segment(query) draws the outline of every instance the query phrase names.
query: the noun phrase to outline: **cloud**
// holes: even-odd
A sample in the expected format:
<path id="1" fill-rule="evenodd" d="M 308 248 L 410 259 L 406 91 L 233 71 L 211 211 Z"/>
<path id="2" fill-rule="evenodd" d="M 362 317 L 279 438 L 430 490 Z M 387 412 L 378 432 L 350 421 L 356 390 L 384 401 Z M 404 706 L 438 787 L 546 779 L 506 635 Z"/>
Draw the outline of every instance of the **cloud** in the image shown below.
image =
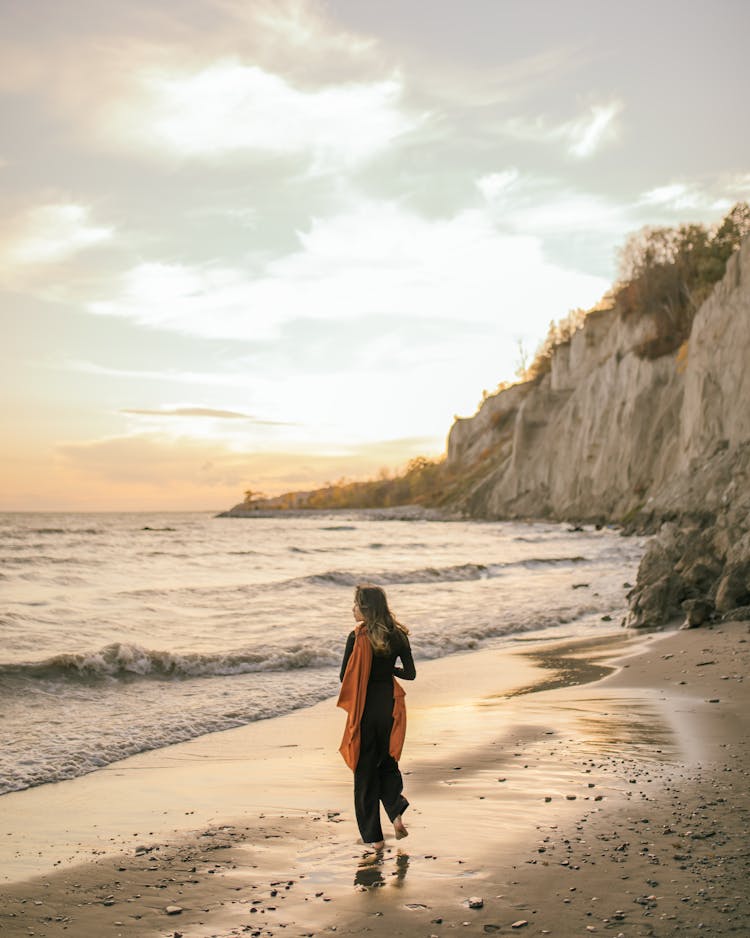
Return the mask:
<path id="1" fill-rule="evenodd" d="M 349 77 L 382 68 L 375 39 L 342 29 L 316 0 L 206 0 L 182 5 L 178 19 L 147 0 L 136 0 L 114 7 L 88 3 L 86 13 L 71 21 L 68 9 L 40 0 L 30 0 L 24 5 L 45 19 L 43 32 L 32 26 L 34 12 L 10 14 L 0 41 L 0 53 L 5 67 L 0 72 L 0 92 L 42 95 L 55 109 L 92 130 L 111 107 L 134 93 L 134 78 L 166 68 L 192 68 L 196 71 L 233 56 L 277 74 L 294 75 L 309 81 L 310 74 Z"/>
<path id="2" fill-rule="evenodd" d="M 135 379 L 140 382 L 145 380 L 190 385 L 200 385 L 224 387 L 249 388 L 253 383 L 253 377 L 246 373 L 225 371 L 221 372 L 200 372 L 184 370 L 151 370 L 135 368 L 131 369 L 106 366 L 83 360 L 69 360 L 62 365 L 67 370 L 110 378 Z"/>
<path id="3" fill-rule="evenodd" d="M 364 442 L 413 434 L 415 426 L 436 437 L 444 436 L 452 414 L 472 412 L 482 390 L 515 373 L 519 333 L 532 346 L 545 334 L 550 319 L 564 316 L 570 308 L 593 305 L 609 287 L 609 281 L 548 260 L 539 234 L 500 231 L 491 205 L 472 208 L 444 218 L 426 218 L 397 203 L 364 200 L 330 217 L 317 219 L 298 238 L 298 249 L 266 263 L 255 275 L 239 267 L 163 264 L 138 265 L 112 284 L 113 292 L 88 306 L 93 315 L 118 317 L 145 328 L 201 339 L 230 341 L 234 354 L 223 374 L 195 373 L 198 384 L 246 388 L 245 395 L 205 402 L 295 425 L 293 429 L 249 430 L 239 421 L 220 421 L 210 432 L 235 448 L 337 439 Z M 174 383 L 191 377 L 192 371 L 156 372 L 145 369 L 147 379 Z"/>
<path id="4" fill-rule="evenodd" d="M 114 234 L 114 228 L 95 224 L 90 221 L 90 207 L 72 203 L 43 204 L 30 209 L 10 224 L 7 233 L 0 242 L 0 264 L 11 267 L 54 264 L 63 261 L 76 254 L 111 240 Z"/>
<path id="5" fill-rule="evenodd" d="M 207 407 L 176 406 L 159 409 L 145 407 L 123 409 L 118 412 L 129 419 L 128 436 L 134 436 L 146 432 L 159 435 L 164 440 L 212 441 L 220 448 L 227 448 L 237 452 L 245 452 L 276 445 L 283 438 L 294 438 L 298 432 L 294 423 L 283 421 L 260 419 L 241 411 Z"/>
<path id="6" fill-rule="evenodd" d="M 116 104 L 106 115 L 104 132 L 138 148 L 161 149 L 186 157 L 213 158 L 237 152 L 254 152 L 269 155 L 309 155 L 315 168 L 356 165 L 376 155 L 400 136 L 418 126 L 422 118 L 407 114 L 401 107 L 402 86 L 398 76 L 374 82 L 342 83 L 311 89 L 296 87 L 285 78 L 255 65 L 247 65 L 236 59 L 225 59 L 195 71 L 168 71 L 145 70 L 139 75 L 140 93 Z"/>
<path id="7" fill-rule="evenodd" d="M 616 120 L 623 107 L 622 101 L 615 100 L 603 105 L 591 105 L 585 113 L 574 119 L 558 124 L 552 124 L 544 117 L 540 116 L 534 119 L 516 117 L 508 120 L 503 126 L 504 132 L 515 139 L 548 144 L 563 143 L 570 155 L 580 159 L 590 158 L 606 143 L 616 138 L 618 130 Z"/>
<path id="8" fill-rule="evenodd" d="M 707 191 L 700 184 L 679 182 L 659 186 L 647 191 L 641 196 L 639 201 L 641 205 L 661 207 L 676 211 L 693 210 L 702 211 L 706 210 L 725 211 L 731 207 L 732 201 L 725 197 L 718 197 Z"/>
<path id="9" fill-rule="evenodd" d="M 724 182 L 724 187 L 725 191 L 732 193 L 735 199 L 738 198 L 738 192 L 746 197 L 750 194 L 750 172 L 743 174 L 738 174 L 734 175 Z"/>
<path id="10" fill-rule="evenodd" d="M 622 102 L 614 102 L 604 106 L 592 106 L 589 115 L 580 118 L 565 126 L 565 135 L 569 141 L 569 152 L 573 155 L 584 159 L 594 154 L 604 142 L 614 137 L 615 133 L 614 121 L 617 115 L 622 109 Z"/>
<path id="11" fill-rule="evenodd" d="M 623 204 L 603 195 L 571 188 L 557 178 L 535 176 L 521 173 L 514 166 L 479 178 L 475 184 L 487 203 L 489 213 L 510 231 L 542 237 L 556 237 L 561 234 L 578 235 L 609 235 L 613 250 L 617 239 L 641 223 L 631 204 Z"/>
<path id="12" fill-rule="evenodd" d="M 500 232 L 488 211 L 471 208 L 445 219 L 427 219 L 395 203 L 363 200 L 350 209 L 328 218 L 313 219 L 308 230 L 298 233 L 299 250 L 273 260 L 255 277 L 241 269 L 208 265 L 196 266 L 153 262 L 132 267 L 115 285 L 114 295 L 91 302 L 87 308 L 96 315 L 122 317 L 145 326 L 202 337 L 257 341 L 278 338 L 283 323 L 308 319 L 352 321 L 369 316 L 410 317 L 496 323 L 504 315 L 538 322 L 541 328 L 557 310 L 593 302 L 607 287 L 603 280 L 558 266 L 545 258 L 538 238 Z"/>
<path id="13" fill-rule="evenodd" d="M 251 5 L 244 0 L 213 0 L 215 6 L 230 18 L 249 27 L 251 35 L 262 36 L 262 47 L 293 51 L 298 55 L 311 56 L 324 60 L 333 56 L 338 59 L 342 57 L 361 58 L 374 50 L 377 44 L 375 39 L 346 31 L 324 15 L 323 7 L 308 0 L 254 0 Z"/>
<path id="14" fill-rule="evenodd" d="M 520 174 L 517 168 L 512 167 L 501 172 L 497 172 L 488 174 L 479 178 L 476 183 L 477 187 L 488 201 L 496 200 L 501 196 L 510 192 L 520 180 Z"/>
<path id="15" fill-rule="evenodd" d="M 266 423 L 258 420 L 250 415 L 233 411 L 198 407 L 179 407 L 170 409 L 124 409 L 120 412 L 124 414 L 165 417 L 199 417 L 221 419 L 235 419 L 250 420 L 255 422 Z"/>

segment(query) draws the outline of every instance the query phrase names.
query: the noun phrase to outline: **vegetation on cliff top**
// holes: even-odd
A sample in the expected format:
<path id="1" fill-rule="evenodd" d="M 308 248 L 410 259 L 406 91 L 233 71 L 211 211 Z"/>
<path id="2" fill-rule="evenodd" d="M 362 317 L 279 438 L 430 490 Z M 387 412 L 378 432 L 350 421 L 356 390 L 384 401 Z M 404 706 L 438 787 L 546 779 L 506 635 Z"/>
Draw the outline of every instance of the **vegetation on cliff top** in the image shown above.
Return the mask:
<path id="1" fill-rule="evenodd" d="M 557 322 L 551 321 L 547 335 L 528 365 L 523 354 L 516 373 L 521 382 L 540 380 L 550 370 L 555 349 L 569 341 L 591 312 L 615 307 L 623 317 L 649 317 L 652 323 L 651 336 L 634 350 L 641 357 L 653 359 L 676 351 L 689 336 L 695 313 L 725 272 L 727 262 L 750 231 L 750 205 L 743 202 L 734 206 L 721 222 L 713 226 L 686 224 L 675 227 L 646 227 L 629 238 L 620 252 L 620 277 L 613 291 L 591 310 L 574 310 Z M 344 478 L 307 493 L 293 492 L 269 499 L 247 489 L 243 506 L 248 509 L 341 509 L 378 508 L 412 504 L 431 506 L 447 505 L 469 485 L 475 470 L 463 470 L 459 476 L 448 468 L 445 458 L 431 459 L 420 456 L 411 460 L 403 471 L 392 476 L 383 470 L 377 479 L 355 481 Z M 482 464 L 494 454 L 485 451 L 481 460 Z M 509 383 L 501 383 L 496 390 L 507 388 Z"/>
<path id="2" fill-rule="evenodd" d="M 727 262 L 750 231 L 750 205 L 742 201 L 736 204 L 720 222 L 712 226 L 691 223 L 673 227 L 646 227 L 629 237 L 619 253 L 619 279 L 612 292 L 605 295 L 600 304 L 590 310 L 573 310 L 563 319 L 550 323 L 548 332 L 529 365 L 522 359 L 516 374 L 521 381 L 537 380 L 550 371 L 552 358 L 556 348 L 568 342 L 583 323 L 589 313 L 605 308 L 616 308 L 623 317 L 648 317 L 652 323 L 651 335 L 634 350 L 639 356 L 651 359 L 675 352 L 689 336 L 695 313 L 724 274 Z"/>
<path id="3" fill-rule="evenodd" d="M 720 223 L 709 227 L 699 224 L 684 224 L 674 228 L 648 227 L 630 237 L 620 252 L 620 280 L 614 292 L 615 302 L 622 316 L 651 317 L 654 333 L 635 350 L 638 355 L 652 359 L 675 351 L 688 338 L 696 312 L 725 272 L 727 262 L 750 231 L 750 206 L 743 202 L 735 205 Z"/>

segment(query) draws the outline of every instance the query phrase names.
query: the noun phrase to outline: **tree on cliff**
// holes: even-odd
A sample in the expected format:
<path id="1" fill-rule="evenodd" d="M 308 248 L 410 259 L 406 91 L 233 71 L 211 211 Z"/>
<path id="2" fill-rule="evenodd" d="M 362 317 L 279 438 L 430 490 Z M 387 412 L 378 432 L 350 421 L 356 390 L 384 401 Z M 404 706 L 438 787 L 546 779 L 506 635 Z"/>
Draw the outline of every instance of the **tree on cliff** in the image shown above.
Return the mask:
<path id="1" fill-rule="evenodd" d="M 750 205 L 742 202 L 735 205 L 719 224 L 709 227 L 699 224 L 684 224 L 674 228 L 660 227 L 646 227 L 629 238 L 620 252 L 620 277 L 615 296 L 622 315 L 651 316 L 655 325 L 655 334 L 637 350 L 645 357 L 654 358 L 676 350 L 689 335 L 695 314 L 715 284 L 723 276 L 728 260 L 750 231 Z"/>

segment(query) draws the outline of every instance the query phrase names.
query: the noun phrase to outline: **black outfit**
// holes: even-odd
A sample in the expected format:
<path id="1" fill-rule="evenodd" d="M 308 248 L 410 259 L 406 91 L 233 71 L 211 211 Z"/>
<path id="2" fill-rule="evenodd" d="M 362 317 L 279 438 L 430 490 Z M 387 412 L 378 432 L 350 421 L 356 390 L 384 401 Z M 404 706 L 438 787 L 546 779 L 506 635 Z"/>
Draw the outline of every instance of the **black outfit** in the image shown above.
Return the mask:
<path id="1" fill-rule="evenodd" d="M 397 762 L 389 753 L 394 703 L 393 676 L 406 680 L 414 680 L 416 672 L 408 638 L 398 629 L 393 635 L 391 653 L 386 655 L 373 655 L 365 702 L 360 729 L 360 755 L 354 774 L 354 796 L 356 817 L 363 843 L 371 843 L 383 840 L 379 807 L 381 800 L 391 822 L 404 812 L 409 804 L 403 794 L 403 781 Z M 340 674 L 341 681 L 354 646 L 355 634 L 353 630 L 348 637 Z M 395 663 L 400 657 L 403 667 L 397 667 Z"/>

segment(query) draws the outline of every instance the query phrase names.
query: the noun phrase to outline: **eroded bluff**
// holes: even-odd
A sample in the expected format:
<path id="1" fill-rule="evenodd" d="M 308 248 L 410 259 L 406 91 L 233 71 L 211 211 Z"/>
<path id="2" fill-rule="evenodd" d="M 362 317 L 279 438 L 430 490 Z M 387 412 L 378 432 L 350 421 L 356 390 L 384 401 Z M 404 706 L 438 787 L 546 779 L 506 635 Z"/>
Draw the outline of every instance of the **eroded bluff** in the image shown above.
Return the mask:
<path id="1" fill-rule="evenodd" d="M 629 625 L 656 626 L 684 613 L 690 625 L 721 615 L 750 618 L 750 240 L 729 260 L 725 275 L 696 315 L 688 342 L 678 352 L 650 360 L 641 353 L 655 333 L 656 321 L 647 314 L 625 320 L 615 307 L 591 313 L 570 342 L 555 349 L 550 370 L 541 380 L 511 387 L 487 398 L 475 416 L 455 421 L 448 439 L 448 467 L 465 481 L 456 506 L 474 517 L 536 517 L 623 523 L 626 531 L 656 532 L 645 552 L 630 599 Z"/>

